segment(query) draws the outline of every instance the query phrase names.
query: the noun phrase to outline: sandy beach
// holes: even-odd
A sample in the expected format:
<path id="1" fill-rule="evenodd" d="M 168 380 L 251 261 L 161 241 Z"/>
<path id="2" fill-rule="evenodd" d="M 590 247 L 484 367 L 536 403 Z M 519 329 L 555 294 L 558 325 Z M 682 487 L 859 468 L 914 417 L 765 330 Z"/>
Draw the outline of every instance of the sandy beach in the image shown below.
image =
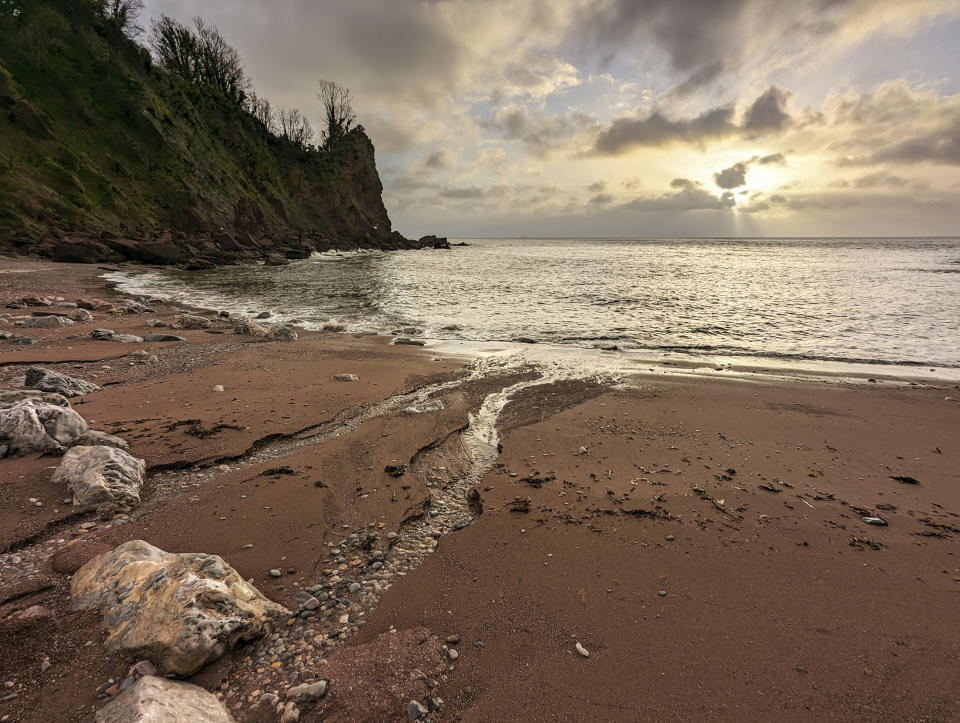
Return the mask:
<path id="1" fill-rule="evenodd" d="M 650 374 L 553 378 L 534 366 L 470 359 L 391 342 L 392 337 L 298 330 L 297 342 L 271 341 L 233 333 L 238 320 L 149 299 L 149 311 L 120 313 L 99 267 L 0 257 L 0 306 L 27 296 L 106 300 L 115 306 L 61 329 L 16 328 L 17 318 L 72 311 L 55 304 L 3 310 L 0 332 L 30 336 L 32 345 L 0 339 L 0 390 L 20 389 L 27 369 L 36 365 L 96 383 L 101 390 L 69 400 L 92 428 L 120 436 L 148 469 L 140 506 L 115 515 L 75 510 L 51 478 L 59 459 L 35 454 L 0 458 L 0 721 L 88 720 L 117 694 L 136 658 L 105 650 L 100 614 L 70 610 L 70 576 L 89 560 L 129 540 L 144 540 L 166 551 L 216 554 L 291 615 L 268 636 L 236 646 L 189 679 L 220 697 L 238 721 L 280 721 L 276 702 L 295 684 L 328 680 L 326 696 L 299 707 L 300 720 L 405 720 L 410 700 L 422 701 L 431 720 L 953 720 L 960 714 L 960 385 L 943 379 L 847 378 L 822 376 Z M 89 337 L 96 327 L 139 336 L 167 330 L 186 341 L 121 344 Z M 207 329 L 152 327 L 188 312 L 210 318 Z"/>

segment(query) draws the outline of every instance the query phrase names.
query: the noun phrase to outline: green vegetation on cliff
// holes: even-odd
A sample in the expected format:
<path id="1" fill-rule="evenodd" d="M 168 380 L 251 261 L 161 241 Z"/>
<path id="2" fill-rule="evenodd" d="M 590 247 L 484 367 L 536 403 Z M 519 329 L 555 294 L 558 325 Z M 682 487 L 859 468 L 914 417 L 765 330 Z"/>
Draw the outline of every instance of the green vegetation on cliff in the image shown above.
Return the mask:
<path id="1" fill-rule="evenodd" d="M 390 233 L 390 222 L 381 199 L 382 187 L 375 167 L 373 146 L 361 128 L 352 131 L 334 148 L 319 151 L 277 136 L 233 99 L 155 66 L 148 51 L 127 38 L 119 27 L 104 17 L 92 0 L 0 0 L 0 245 L 76 235 L 145 239 L 168 231 L 179 237 L 212 237 L 222 230 L 239 238 L 274 239 L 306 238 L 373 246 L 395 246 L 403 241 Z"/>

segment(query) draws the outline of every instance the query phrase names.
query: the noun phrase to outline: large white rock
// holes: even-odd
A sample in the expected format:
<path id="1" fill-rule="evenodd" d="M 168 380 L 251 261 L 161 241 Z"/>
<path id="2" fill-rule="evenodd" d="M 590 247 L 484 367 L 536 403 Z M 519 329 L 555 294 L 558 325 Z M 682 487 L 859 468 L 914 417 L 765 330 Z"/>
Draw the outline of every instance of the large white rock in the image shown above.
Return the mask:
<path id="1" fill-rule="evenodd" d="M 143 483 L 146 466 L 144 460 L 138 459 L 116 447 L 99 445 L 95 446 L 76 446 L 67 451 L 53 475 L 52 482 L 66 485 L 73 494 L 75 505 L 87 507 L 108 504 L 130 508 L 140 504 L 140 493 Z"/>
<path id="2" fill-rule="evenodd" d="M 20 390 L 4 390 L 0 391 L 0 408 L 7 408 L 26 400 L 31 400 L 56 406 L 66 407 L 70 407 L 68 400 L 62 395 L 57 393 L 45 392 L 33 389 L 22 389 Z"/>
<path id="3" fill-rule="evenodd" d="M 274 622 L 290 615 L 289 611 L 266 598 L 218 556 L 199 553 L 170 554 L 141 540 L 133 540 L 95 558 L 82 567 L 72 578 L 72 609 L 98 609 L 103 616 L 107 649 L 123 651 L 134 657 L 147 658 L 166 671 L 180 675 L 189 675 L 221 656 L 239 641 L 253 639 L 267 633 Z"/>
<path id="4" fill-rule="evenodd" d="M 234 719 L 216 696 L 193 684 L 161 678 L 156 676 L 144 676 L 94 714 L 96 723 L 233 723 Z"/>
<path id="5" fill-rule="evenodd" d="M 26 370 L 25 381 L 25 386 L 41 391 L 58 393 L 66 397 L 81 396 L 98 390 L 102 388 L 91 382 L 39 367 L 31 367 Z"/>
<path id="6" fill-rule="evenodd" d="M 30 400 L 25 400 L 8 407 L 0 409 L 0 457 L 60 450 L 75 443 L 77 439 L 87 431 L 88 426 L 81 416 L 71 408 Z"/>

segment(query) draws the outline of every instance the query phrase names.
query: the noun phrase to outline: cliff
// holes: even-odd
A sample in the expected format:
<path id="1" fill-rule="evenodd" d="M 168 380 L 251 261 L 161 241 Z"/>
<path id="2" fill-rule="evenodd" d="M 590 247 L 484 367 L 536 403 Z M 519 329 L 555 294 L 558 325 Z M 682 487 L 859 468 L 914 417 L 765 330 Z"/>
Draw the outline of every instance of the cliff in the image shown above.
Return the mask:
<path id="1" fill-rule="evenodd" d="M 175 263 L 198 266 L 255 257 L 301 256 L 327 248 L 397 248 L 413 244 L 392 231 L 382 200 L 372 143 L 362 130 L 352 132 L 332 151 L 307 150 L 274 135 L 239 106 L 216 93 L 154 67 L 148 52 L 94 12 L 86 0 L 34 0 L 28 3 L 0 3 L 0 248 L 72 261 L 126 258 L 152 263 Z"/>

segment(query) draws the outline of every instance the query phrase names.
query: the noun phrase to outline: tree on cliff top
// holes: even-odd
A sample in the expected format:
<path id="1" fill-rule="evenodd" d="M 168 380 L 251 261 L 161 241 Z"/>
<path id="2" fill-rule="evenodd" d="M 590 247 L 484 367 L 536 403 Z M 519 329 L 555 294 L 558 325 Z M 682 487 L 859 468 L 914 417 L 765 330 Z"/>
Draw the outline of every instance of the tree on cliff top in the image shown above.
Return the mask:
<path id="1" fill-rule="evenodd" d="M 357 118 L 352 108 L 350 90 L 333 81 L 319 80 L 320 90 L 318 96 L 323 106 L 326 126 L 321 134 L 323 149 L 329 150 L 337 146 L 356 124 Z"/>
<path id="2" fill-rule="evenodd" d="M 143 32 L 143 28 L 136 24 L 139 17 L 144 8 L 144 0 L 98 0 L 97 4 L 101 6 L 100 10 L 105 17 L 117 26 L 123 34 L 130 38 L 134 38 Z"/>
<path id="3" fill-rule="evenodd" d="M 280 109 L 277 118 L 277 124 L 279 128 L 280 135 L 303 149 L 307 149 L 314 136 L 314 132 L 307 118 L 296 108 Z"/>

